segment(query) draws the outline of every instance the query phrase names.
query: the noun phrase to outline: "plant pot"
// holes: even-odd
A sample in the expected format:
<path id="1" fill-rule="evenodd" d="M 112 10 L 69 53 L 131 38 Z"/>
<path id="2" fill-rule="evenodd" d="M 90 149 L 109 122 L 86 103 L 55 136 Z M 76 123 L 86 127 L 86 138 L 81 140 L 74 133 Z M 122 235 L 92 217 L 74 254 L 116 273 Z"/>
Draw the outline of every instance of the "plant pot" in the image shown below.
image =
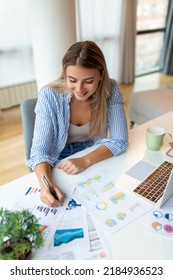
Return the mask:
<path id="1" fill-rule="evenodd" d="M 20 240 L 14 243 L 14 242 L 9 239 L 10 240 L 5 241 L 3 246 L 4 248 L 0 250 L 0 259 L 6 260 L 10 259 L 17 260 L 27 260 L 31 258 L 32 251 L 31 248 L 31 244 L 29 240 L 27 239 Z M 20 245 L 22 244 L 23 246 Z"/>

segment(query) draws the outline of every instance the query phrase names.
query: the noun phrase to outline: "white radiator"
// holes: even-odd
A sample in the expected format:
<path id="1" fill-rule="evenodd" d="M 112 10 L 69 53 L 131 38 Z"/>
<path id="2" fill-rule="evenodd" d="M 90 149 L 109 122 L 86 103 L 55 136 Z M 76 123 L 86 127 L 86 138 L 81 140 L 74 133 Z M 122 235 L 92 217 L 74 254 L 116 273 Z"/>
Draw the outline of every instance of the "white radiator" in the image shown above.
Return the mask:
<path id="1" fill-rule="evenodd" d="M 12 86 L 1 88 L 0 89 L 0 109 L 4 109 L 12 107 L 20 104 L 23 100 L 37 97 L 37 88 L 35 80 L 30 82 L 24 83 Z"/>

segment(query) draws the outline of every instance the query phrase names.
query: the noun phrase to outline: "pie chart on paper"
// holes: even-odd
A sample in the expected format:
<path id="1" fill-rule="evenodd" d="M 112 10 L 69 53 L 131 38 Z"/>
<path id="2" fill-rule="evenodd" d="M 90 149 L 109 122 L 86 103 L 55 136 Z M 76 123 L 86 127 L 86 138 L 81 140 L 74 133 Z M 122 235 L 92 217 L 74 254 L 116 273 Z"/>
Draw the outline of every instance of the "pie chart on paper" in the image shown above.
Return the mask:
<path id="1" fill-rule="evenodd" d="M 153 229 L 156 230 L 161 230 L 162 229 L 162 225 L 158 222 L 153 222 L 152 225 Z"/>
<path id="2" fill-rule="evenodd" d="M 161 211 L 154 211 L 153 213 L 154 217 L 159 218 L 161 218 L 163 215 Z"/>
<path id="3" fill-rule="evenodd" d="M 125 220 L 127 218 L 127 214 L 123 212 L 118 212 L 120 213 L 116 213 L 118 214 L 116 215 L 119 220 Z"/>
<path id="4" fill-rule="evenodd" d="M 172 233 L 173 231 L 173 226 L 169 225 L 165 225 L 164 228 L 164 230 L 168 233 Z"/>
<path id="5" fill-rule="evenodd" d="M 106 218 L 105 224 L 110 227 L 112 227 L 116 225 L 116 221 L 114 219 L 108 218 L 107 220 Z"/>
<path id="6" fill-rule="evenodd" d="M 96 209 L 101 210 L 105 210 L 107 207 L 107 203 L 105 202 L 98 202 L 96 205 Z"/>
<path id="7" fill-rule="evenodd" d="M 170 221 L 173 220 L 173 214 L 171 213 L 165 213 L 164 218 Z"/>

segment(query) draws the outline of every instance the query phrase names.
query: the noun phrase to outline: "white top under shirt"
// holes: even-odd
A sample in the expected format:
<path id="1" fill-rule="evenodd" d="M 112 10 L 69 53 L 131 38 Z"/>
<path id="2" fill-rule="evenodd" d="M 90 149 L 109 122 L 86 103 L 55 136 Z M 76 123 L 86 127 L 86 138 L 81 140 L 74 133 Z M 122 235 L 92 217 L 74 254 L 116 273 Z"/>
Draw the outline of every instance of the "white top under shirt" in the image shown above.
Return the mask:
<path id="1" fill-rule="evenodd" d="M 88 141 L 89 139 L 89 121 L 87 124 L 80 126 L 75 125 L 71 123 L 70 123 L 68 135 L 67 143 L 80 142 Z"/>

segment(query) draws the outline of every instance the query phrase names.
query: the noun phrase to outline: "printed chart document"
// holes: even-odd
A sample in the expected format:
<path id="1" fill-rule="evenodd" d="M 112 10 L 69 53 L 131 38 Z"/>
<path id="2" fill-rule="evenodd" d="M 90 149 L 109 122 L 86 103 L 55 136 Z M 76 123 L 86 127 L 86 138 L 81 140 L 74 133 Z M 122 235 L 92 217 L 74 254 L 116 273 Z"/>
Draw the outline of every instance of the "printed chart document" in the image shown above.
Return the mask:
<path id="1" fill-rule="evenodd" d="M 155 208 L 151 211 L 148 224 L 148 231 L 157 235 L 163 236 L 164 237 L 173 238 L 173 196 L 171 196 L 169 200 L 164 204 L 162 208 Z"/>
<path id="2" fill-rule="evenodd" d="M 106 244 L 102 241 L 98 235 L 97 231 L 92 222 L 91 217 L 87 214 L 85 209 L 75 200 L 71 199 L 69 202 L 64 215 L 60 223 L 55 231 L 51 244 L 48 249 L 44 255 L 44 259 L 62 259 L 60 260 L 67 259 L 71 260 L 80 259 L 106 259 L 110 258 L 110 254 Z"/>
<path id="3" fill-rule="evenodd" d="M 148 203 L 134 195 L 129 192 L 122 190 L 122 188 L 116 186 L 113 181 L 113 177 L 105 170 L 101 170 L 87 178 L 85 178 L 76 185 L 75 195 L 78 199 L 86 208 L 89 213 L 91 213 L 94 220 L 102 229 L 111 234 L 114 233 L 135 220 L 149 211 L 154 207 Z"/>
<path id="4" fill-rule="evenodd" d="M 62 252 L 62 253 L 70 249 L 70 250 L 76 252 L 74 251 L 81 249 L 86 250 L 84 251 L 89 250 L 89 241 L 87 224 L 86 211 L 74 200 L 70 200 L 69 205 L 73 203 L 73 207 L 67 207 L 64 215 L 63 218 L 57 227 L 55 231 L 53 239 L 51 243 L 50 249 L 51 253 Z"/>
<path id="5" fill-rule="evenodd" d="M 41 191 L 38 183 L 36 179 L 35 181 L 29 183 L 25 183 L 25 187 L 23 188 L 22 188 L 21 192 L 14 205 L 11 209 L 19 211 L 23 209 L 27 209 L 32 213 L 35 215 L 39 222 L 38 225 L 43 232 L 44 240 L 44 248 L 39 250 L 43 250 L 47 249 L 50 244 L 51 241 L 56 228 L 57 228 L 63 216 L 69 201 L 70 197 L 71 197 L 75 187 L 69 186 L 64 189 L 65 194 L 66 192 L 66 197 L 63 206 L 54 208 L 52 208 L 48 206 L 40 200 L 40 191 Z"/>

